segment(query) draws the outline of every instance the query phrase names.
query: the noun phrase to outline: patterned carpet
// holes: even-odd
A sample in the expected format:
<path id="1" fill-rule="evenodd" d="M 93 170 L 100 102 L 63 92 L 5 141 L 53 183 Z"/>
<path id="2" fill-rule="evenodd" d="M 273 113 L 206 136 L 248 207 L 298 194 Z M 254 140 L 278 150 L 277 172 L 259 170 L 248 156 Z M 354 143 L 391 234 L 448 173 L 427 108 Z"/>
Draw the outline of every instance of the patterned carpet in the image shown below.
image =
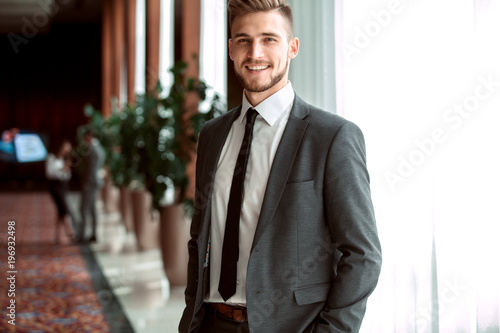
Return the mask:
<path id="1" fill-rule="evenodd" d="M 54 245 L 56 209 L 47 192 L 24 192 L 22 193 L 0 193 L 0 303 L 2 311 L 0 318 L 0 332 L 133 332 L 119 304 L 112 293 L 88 247 L 72 245 L 66 236 L 61 245 Z M 15 246 L 15 258 L 9 258 L 8 245 Z M 15 317 L 9 315 L 14 310 L 6 308 L 15 300 Z M 14 229 L 9 229 L 9 221 L 15 221 Z M 8 242 L 13 234 L 15 238 L 15 244 Z M 9 323 L 11 319 L 15 319 L 15 326 Z M 15 281 L 6 279 L 13 276 Z M 10 259 L 15 259 L 10 267 Z"/>

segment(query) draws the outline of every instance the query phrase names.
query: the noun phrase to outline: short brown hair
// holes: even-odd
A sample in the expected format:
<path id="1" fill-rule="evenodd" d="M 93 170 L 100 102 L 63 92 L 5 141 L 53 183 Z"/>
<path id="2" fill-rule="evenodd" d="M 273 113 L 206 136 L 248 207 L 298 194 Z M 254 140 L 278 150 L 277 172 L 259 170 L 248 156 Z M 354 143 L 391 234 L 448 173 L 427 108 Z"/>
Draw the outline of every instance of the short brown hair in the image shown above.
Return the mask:
<path id="1" fill-rule="evenodd" d="M 247 14 L 266 11 L 269 11 L 277 9 L 284 19 L 287 25 L 286 28 L 289 41 L 293 36 L 293 16 L 291 7 L 287 4 L 286 0 L 228 0 L 229 24 L 230 22 L 230 27 L 237 16 L 241 16 Z"/>

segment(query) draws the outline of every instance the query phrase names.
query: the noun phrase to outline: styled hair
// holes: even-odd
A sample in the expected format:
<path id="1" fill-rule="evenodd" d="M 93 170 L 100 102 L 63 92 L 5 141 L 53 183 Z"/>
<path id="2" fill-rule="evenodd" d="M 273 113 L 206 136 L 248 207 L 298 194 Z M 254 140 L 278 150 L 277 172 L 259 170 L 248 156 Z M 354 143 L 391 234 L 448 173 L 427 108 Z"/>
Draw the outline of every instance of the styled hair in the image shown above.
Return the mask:
<path id="1" fill-rule="evenodd" d="M 281 14 L 285 21 L 288 40 L 291 40 L 293 37 L 293 15 L 291 7 L 287 4 L 286 0 L 228 0 L 229 23 L 231 27 L 234 20 L 237 16 L 242 16 L 246 14 L 276 10 Z"/>

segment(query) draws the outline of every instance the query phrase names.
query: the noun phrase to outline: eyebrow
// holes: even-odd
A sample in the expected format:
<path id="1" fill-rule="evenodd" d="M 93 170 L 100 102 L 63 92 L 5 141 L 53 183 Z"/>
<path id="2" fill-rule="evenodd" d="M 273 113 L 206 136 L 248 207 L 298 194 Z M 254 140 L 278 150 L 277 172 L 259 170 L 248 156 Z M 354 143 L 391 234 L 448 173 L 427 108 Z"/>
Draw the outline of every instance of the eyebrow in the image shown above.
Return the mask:
<path id="1" fill-rule="evenodd" d="M 280 38 L 280 35 L 279 35 L 275 33 L 267 32 L 265 32 L 260 34 L 259 33 L 258 37 L 271 37 Z M 232 38 L 246 37 L 250 37 L 251 36 L 246 33 L 236 33 Z"/>

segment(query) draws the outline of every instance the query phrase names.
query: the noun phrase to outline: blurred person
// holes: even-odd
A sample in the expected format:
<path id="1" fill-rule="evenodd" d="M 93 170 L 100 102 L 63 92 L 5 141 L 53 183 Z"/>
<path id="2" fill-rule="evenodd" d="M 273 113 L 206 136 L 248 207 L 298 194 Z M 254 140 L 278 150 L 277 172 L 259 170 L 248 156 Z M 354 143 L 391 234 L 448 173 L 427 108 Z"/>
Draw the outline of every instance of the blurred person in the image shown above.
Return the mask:
<path id="1" fill-rule="evenodd" d="M 45 168 L 46 177 L 49 182 L 49 191 L 56 205 L 58 213 L 56 222 L 55 235 L 55 242 L 60 243 L 60 231 L 61 227 L 65 229 L 66 235 L 73 239 L 74 237 L 74 231 L 73 226 L 76 222 L 75 218 L 67 203 L 67 199 L 68 183 L 72 176 L 71 167 L 70 154 L 72 150 L 72 145 L 68 140 L 64 140 L 59 147 L 56 154 L 50 153 L 47 158 Z M 71 221 L 67 218 L 71 217 Z"/>
<path id="2" fill-rule="evenodd" d="M 81 243 L 88 242 L 96 242 L 96 237 L 97 217 L 96 204 L 98 191 L 103 186 L 104 182 L 103 178 L 100 172 L 104 164 L 105 155 L 104 150 L 91 129 L 85 129 L 81 143 L 83 154 L 81 162 L 81 200 L 80 212 L 81 216 L 79 230 L 77 236 L 77 242 Z M 91 238 L 85 239 L 86 226 L 89 218 L 91 219 Z"/>
<path id="3" fill-rule="evenodd" d="M 371 198 L 363 134 L 357 126 L 341 117 L 309 105 L 296 95 L 288 78 L 290 61 L 298 55 L 300 41 L 293 37 L 293 19 L 291 9 L 284 0 L 228 0 L 230 28 L 229 52 L 236 74 L 244 88 L 241 105 L 225 114 L 206 123 L 199 136 L 196 170 L 195 212 L 192 220 L 189 247 L 188 281 L 185 293 L 186 306 L 179 325 L 179 332 L 358 332 L 365 313 L 367 300 L 377 284 L 381 266 L 381 250 Z"/>

